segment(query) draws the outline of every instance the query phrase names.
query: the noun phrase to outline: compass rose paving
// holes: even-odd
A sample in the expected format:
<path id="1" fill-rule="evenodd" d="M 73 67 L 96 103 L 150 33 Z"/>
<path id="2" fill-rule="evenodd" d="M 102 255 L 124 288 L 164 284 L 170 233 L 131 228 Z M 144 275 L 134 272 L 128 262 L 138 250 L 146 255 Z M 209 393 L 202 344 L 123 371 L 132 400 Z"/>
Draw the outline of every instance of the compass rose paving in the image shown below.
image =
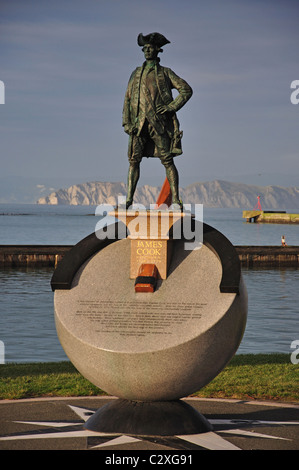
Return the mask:
<path id="1" fill-rule="evenodd" d="M 29 399 L 14 401 L 4 400 L 0 402 L 0 449 L 5 450 L 93 450 L 116 451 L 129 450 L 133 451 L 146 450 L 170 451 L 217 450 L 295 450 L 299 448 L 299 405 L 286 403 L 215 399 L 190 398 L 185 400 L 203 414 L 209 420 L 213 427 L 213 431 L 199 434 L 172 436 L 132 436 L 128 435 L 99 433 L 84 429 L 83 424 L 98 408 L 115 399 L 111 397 L 83 398 L 77 398 Z"/>

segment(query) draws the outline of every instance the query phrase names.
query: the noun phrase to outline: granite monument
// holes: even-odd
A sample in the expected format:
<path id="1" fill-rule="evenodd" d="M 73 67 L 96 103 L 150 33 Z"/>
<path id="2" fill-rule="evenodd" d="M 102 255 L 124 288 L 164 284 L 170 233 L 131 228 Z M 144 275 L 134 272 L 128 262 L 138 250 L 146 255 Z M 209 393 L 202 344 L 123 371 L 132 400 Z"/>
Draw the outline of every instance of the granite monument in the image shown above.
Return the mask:
<path id="1" fill-rule="evenodd" d="M 175 113 L 193 94 L 189 85 L 170 70 L 159 66 L 157 55 L 163 45 L 170 42 L 159 33 L 138 36 L 138 44 L 143 47 L 146 63 L 132 73 L 126 95 L 122 122 L 129 135 L 129 159 L 130 163 L 126 209 L 117 208 L 111 213 L 117 221 L 83 239 L 69 251 L 58 265 L 52 277 L 51 283 L 54 294 L 55 321 L 59 339 L 68 357 L 83 376 L 109 394 L 119 398 L 99 409 L 84 425 L 87 429 L 99 432 L 116 432 L 140 435 L 170 435 L 195 434 L 212 430 L 209 421 L 181 399 L 199 390 L 216 377 L 237 351 L 245 329 L 247 314 L 247 293 L 242 277 L 239 258 L 232 244 L 223 234 L 185 211 L 179 199 L 177 170 L 173 162 L 174 156 L 181 153 L 181 133 Z M 143 156 L 158 156 L 165 167 L 167 185 L 163 187 L 161 200 L 175 203 L 149 210 L 130 209 L 139 175 L 139 165 Z M 187 251 L 185 230 L 178 231 L 186 220 L 190 224 L 192 237 L 201 230 L 202 242 L 194 249 Z M 178 97 L 172 100 L 171 87 L 178 89 Z"/>

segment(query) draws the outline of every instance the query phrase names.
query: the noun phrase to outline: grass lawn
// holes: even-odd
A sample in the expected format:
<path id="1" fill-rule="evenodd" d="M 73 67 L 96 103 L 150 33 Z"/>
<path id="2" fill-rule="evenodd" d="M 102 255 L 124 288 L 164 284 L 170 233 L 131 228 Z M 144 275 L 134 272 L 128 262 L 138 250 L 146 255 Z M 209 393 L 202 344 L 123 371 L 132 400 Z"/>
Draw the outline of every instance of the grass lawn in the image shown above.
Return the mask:
<path id="1" fill-rule="evenodd" d="M 247 399 L 274 400 L 293 402 L 299 401 L 299 374 L 299 364 L 292 364 L 288 354 L 251 354 L 245 355 L 241 354 L 235 356 L 221 373 L 210 383 L 192 396 L 209 398 L 213 397 Z M 0 365 L 0 399 L 15 399 L 39 397 L 70 396 L 98 396 L 107 394 L 87 381 L 74 367 L 70 362 L 58 362 L 54 363 L 12 363 Z"/>
<path id="2" fill-rule="evenodd" d="M 299 364 L 292 364 L 290 360 L 290 355 L 286 354 L 249 354 L 247 355 L 236 355 L 221 373 L 209 384 L 194 395 L 201 397 L 214 397 L 267 400 L 292 401 L 299 401 Z"/>

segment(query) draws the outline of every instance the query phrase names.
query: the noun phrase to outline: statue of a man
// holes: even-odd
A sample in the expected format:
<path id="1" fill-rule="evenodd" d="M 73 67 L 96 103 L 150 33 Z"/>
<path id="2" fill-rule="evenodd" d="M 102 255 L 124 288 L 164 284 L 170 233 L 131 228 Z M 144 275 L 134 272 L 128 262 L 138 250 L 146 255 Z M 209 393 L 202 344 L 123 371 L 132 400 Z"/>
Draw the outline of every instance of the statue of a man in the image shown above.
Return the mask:
<path id="1" fill-rule="evenodd" d="M 129 146 L 128 151 L 129 165 L 126 209 L 132 205 L 133 198 L 140 174 L 140 163 L 143 157 L 159 157 L 166 170 L 166 176 L 169 182 L 172 195 L 172 204 L 178 204 L 182 209 L 182 204 L 179 199 L 179 190 L 178 173 L 172 157 L 182 154 L 181 140 L 182 135 L 176 113 L 192 96 L 192 89 L 186 82 L 175 74 L 170 68 L 162 67 L 159 63 L 158 53 L 164 51 L 160 48 L 170 42 L 162 35 L 156 32 L 144 36 L 140 33 L 137 40 L 138 45 L 142 47 L 145 57 L 145 61 L 142 66 L 135 69 L 130 77 L 125 97 L 123 112 L 123 126 L 125 131 L 129 136 Z M 176 89 L 179 95 L 173 100 L 171 89 Z"/>

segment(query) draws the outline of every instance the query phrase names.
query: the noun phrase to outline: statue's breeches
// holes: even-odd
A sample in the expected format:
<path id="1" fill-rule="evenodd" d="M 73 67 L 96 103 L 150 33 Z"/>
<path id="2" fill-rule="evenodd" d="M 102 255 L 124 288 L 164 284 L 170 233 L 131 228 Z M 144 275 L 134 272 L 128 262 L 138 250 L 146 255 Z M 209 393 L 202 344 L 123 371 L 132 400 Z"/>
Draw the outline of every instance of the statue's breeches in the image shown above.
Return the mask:
<path id="1" fill-rule="evenodd" d="M 128 158 L 130 162 L 140 162 L 143 157 L 156 157 L 160 158 L 163 164 L 171 161 L 173 156 L 171 152 L 171 140 L 167 132 L 163 133 L 162 135 L 158 134 L 155 130 L 150 124 L 146 122 L 139 136 L 137 135 L 130 135 L 129 139 Z"/>

